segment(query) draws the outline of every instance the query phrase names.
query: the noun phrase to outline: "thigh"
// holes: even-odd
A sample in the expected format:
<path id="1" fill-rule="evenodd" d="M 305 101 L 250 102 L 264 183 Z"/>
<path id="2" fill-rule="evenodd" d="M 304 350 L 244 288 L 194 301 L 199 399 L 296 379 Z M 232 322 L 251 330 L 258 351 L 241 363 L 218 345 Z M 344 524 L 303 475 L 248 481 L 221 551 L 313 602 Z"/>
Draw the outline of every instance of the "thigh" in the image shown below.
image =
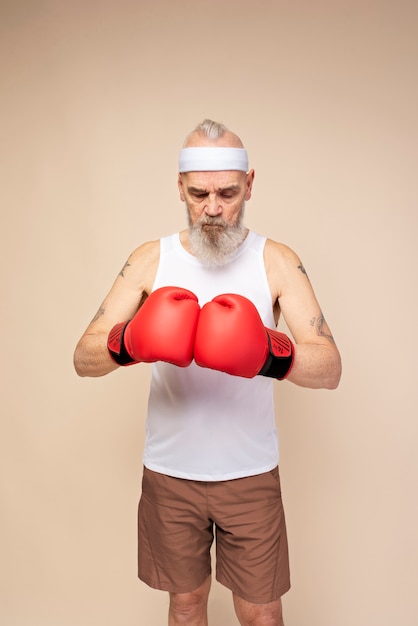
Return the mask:
<path id="1" fill-rule="evenodd" d="M 288 547 L 278 468 L 256 476 L 230 481 L 224 484 L 217 500 L 214 518 L 216 526 L 217 548 L 217 579 L 241 598 L 251 603 L 265 604 L 278 600 L 290 587 Z"/>
<path id="2" fill-rule="evenodd" d="M 193 591 L 205 582 L 211 571 L 210 550 L 213 539 L 213 523 L 207 518 L 204 484 L 163 475 L 144 468 L 141 497 L 138 514 L 138 577 L 151 587 L 175 593 L 185 593 Z"/>

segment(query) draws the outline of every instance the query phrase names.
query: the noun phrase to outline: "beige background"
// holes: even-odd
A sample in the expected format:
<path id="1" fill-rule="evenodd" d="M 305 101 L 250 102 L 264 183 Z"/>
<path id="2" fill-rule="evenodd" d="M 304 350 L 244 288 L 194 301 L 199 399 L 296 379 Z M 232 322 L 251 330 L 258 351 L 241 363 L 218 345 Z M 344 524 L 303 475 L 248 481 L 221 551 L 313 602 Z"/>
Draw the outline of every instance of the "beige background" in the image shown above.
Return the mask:
<path id="1" fill-rule="evenodd" d="M 206 115 L 224 122 L 243 137 L 256 173 L 254 195 L 247 208 L 247 225 L 293 247 L 301 256 L 342 353 L 345 372 L 339 389 L 335 392 L 303 390 L 288 383 L 277 384 L 277 416 L 281 440 L 281 469 L 290 540 L 293 588 L 285 597 L 286 626 L 414 626 L 417 622 L 417 323 L 417 5 L 416 1 L 214 0 L 2 0 L 0 4 L 1 52 L 1 92 L 2 410 L 0 440 L 0 623 L 5 626 L 152 626 L 166 623 L 167 598 L 136 580 L 136 511 L 140 487 L 148 366 L 130 367 L 98 380 L 77 378 L 72 368 L 73 347 L 132 249 L 141 242 L 177 230 L 186 224 L 176 189 L 176 155 L 185 134 Z M 210 606 L 211 625 L 236 625 L 228 592 L 214 582 Z"/>

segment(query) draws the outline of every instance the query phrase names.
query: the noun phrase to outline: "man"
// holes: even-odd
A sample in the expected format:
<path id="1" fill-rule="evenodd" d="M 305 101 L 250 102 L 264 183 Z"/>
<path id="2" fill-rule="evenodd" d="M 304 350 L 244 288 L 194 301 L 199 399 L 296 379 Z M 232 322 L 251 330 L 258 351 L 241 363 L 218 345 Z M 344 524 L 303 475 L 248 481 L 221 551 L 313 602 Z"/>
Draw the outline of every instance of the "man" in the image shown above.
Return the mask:
<path id="1" fill-rule="evenodd" d="M 179 159 L 178 189 L 187 209 L 188 228 L 179 233 L 141 245 L 129 257 L 98 312 L 77 345 L 73 362 L 80 376 L 102 376 L 121 366 L 144 362 L 153 362 L 148 409 L 142 492 L 139 509 L 139 577 L 149 585 L 170 593 L 169 624 L 207 625 L 207 604 L 211 581 L 210 547 L 216 532 L 216 579 L 231 590 L 239 624 L 260 626 L 283 625 L 281 597 L 290 587 L 287 543 L 278 469 L 278 447 L 273 404 L 273 383 L 285 379 L 302 387 L 335 389 L 341 374 L 340 356 L 300 259 L 290 248 L 246 229 L 243 220 L 245 202 L 251 198 L 255 170 L 249 170 L 247 154 L 240 139 L 223 125 L 206 119 L 187 137 Z M 281 313 L 293 338 L 274 330 Z"/>

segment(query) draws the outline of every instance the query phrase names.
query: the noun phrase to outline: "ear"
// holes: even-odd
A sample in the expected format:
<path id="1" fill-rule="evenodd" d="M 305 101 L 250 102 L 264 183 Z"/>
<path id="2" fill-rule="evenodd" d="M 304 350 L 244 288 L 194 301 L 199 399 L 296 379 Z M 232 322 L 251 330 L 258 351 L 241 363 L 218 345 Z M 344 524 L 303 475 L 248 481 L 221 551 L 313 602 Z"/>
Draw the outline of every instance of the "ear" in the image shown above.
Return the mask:
<path id="1" fill-rule="evenodd" d="M 246 178 L 246 182 L 247 188 L 245 198 L 246 202 L 247 201 L 251 198 L 252 188 L 255 175 L 255 173 L 254 168 L 247 173 Z"/>
<path id="2" fill-rule="evenodd" d="M 182 175 L 180 172 L 178 175 L 178 186 L 180 198 L 180 199 L 183 203 L 185 200 L 185 198 L 183 188 L 183 182 Z"/>

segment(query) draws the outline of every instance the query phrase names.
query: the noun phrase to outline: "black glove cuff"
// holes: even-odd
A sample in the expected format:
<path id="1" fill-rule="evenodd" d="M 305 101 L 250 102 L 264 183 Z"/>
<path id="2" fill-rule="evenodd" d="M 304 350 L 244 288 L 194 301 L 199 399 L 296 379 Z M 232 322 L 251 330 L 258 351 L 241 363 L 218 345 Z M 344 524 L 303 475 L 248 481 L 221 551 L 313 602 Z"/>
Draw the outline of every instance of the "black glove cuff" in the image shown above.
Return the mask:
<path id="1" fill-rule="evenodd" d="M 258 375 L 274 378 L 280 380 L 285 379 L 289 374 L 293 365 L 294 355 L 294 346 L 290 339 L 282 333 L 279 333 L 275 331 L 267 331 L 269 354 L 264 365 Z M 277 341 L 279 341 L 279 345 L 283 344 L 285 354 L 281 355 L 274 355 L 270 333 L 272 334 L 276 342 L 276 352 L 277 350 Z"/>
<path id="2" fill-rule="evenodd" d="M 109 334 L 107 346 L 111 356 L 116 363 L 122 366 L 126 366 L 134 364 L 136 362 L 128 352 L 125 346 L 124 337 L 125 331 L 129 321 L 127 322 L 120 323 L 113 327 Z"/>

